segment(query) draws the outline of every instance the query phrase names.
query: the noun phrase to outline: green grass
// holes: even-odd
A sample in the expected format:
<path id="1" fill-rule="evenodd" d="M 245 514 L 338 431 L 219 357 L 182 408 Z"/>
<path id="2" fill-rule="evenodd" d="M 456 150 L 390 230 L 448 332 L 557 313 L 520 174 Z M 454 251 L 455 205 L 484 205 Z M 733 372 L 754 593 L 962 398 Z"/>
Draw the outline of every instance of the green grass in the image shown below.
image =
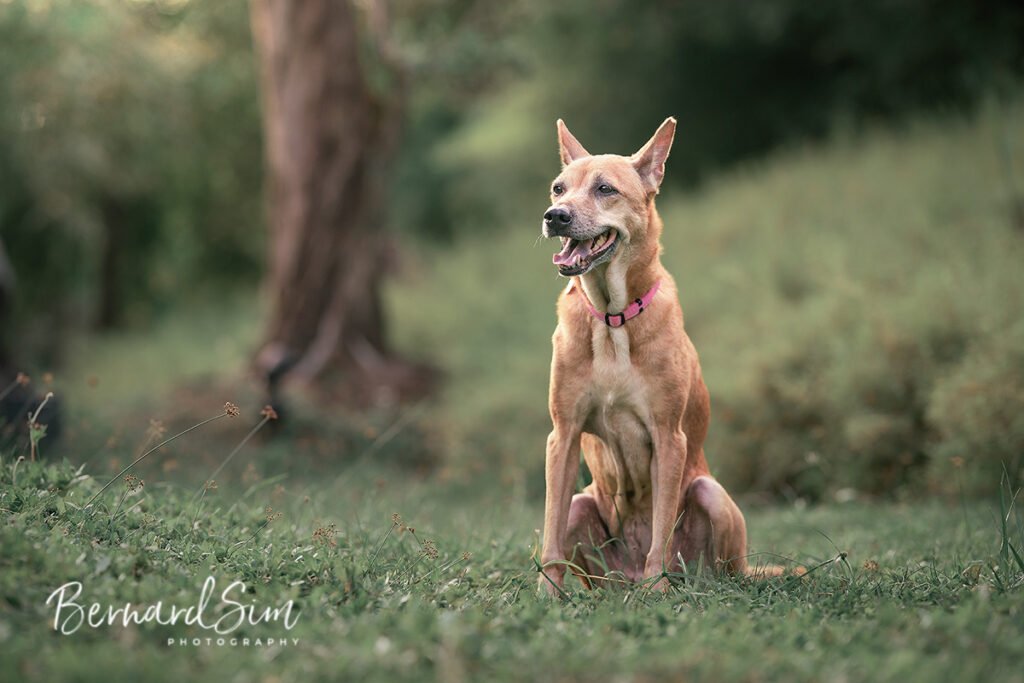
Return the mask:
<path id="1" fill-rule="evenodd" d="M 56 389 L 79 415 L 108 423 L 121 419 L 141 402 L 152 408 L 166 401 L 166 390 L 187 379 L 218 374 L 238 374 L 249 363 L 251 351 L 258 343 L 261 309 L 251 297 L 231 296 L 223 300 L 191 305 L 186 316 L 169 317 L 148 328 L 114 332 L 74 339 L 74 352 L 56 379 Z"/>
<path id="2" fill-rule="evenodd" d="M 651 680 L 664 677 L 689 680 L 1020 681 L 1024 647 L 1024 566 L 1002 552 L 998 504 L 849 504 L 820 508 L 783 507 L 747 510 L 755 551 L 787 558 L 810 569 L 807 575 L 760 581 L 693 576 L 664 597 L 639 587 L 573 592 L 565 605 L 538 597 L 530 547 L 542 511 L 491 488 L 483 506 L 480 489 L 407 480 L 388 472 L 360 470 L 306 487 L 279 477 L 220 487 L 195 504 L 195 488 L 152 481 L 128 496 L 120 482 L 88 510 L 81 507 L 102 483 L 65 465 L 0 462 L 3 557 L 0 562 L 0 668 L 30 681 L 207 680 Z M 299 644 L 258 649 L 226 646 L 168 647 L 167 638 L 206 638 L 208 632 L 184 626 L 83 627 L 69 636 L 53 632 L 48 594 L 71 579 L 84 585 L 79 602 L 194 605 L 207 576 L 217 577 L 220 590 L 236 579 L 252 588 L 246 599 L 266 608 L 294 600 L 300 617 L 292 630 L 264 623 L 234 632 L 237 638 L 299 637 Z M 1020 514 L 1009 514 L 1006 537 L 1019 549 L 1024 539 Z M 391 515 L 397 512 L 415 532 L 395 528 Z M 267 524 L 266 506 L 283 515 Z"/>

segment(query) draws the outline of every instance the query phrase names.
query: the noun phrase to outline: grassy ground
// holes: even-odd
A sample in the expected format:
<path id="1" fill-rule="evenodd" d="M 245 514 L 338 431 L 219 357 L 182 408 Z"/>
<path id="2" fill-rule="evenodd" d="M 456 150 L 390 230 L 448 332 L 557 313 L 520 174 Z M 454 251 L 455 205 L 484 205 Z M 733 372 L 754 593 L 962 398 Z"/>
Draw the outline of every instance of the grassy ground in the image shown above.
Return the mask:
<path id="1" fill-rule="evenodd" d="M 691 577 L 666 596 L 651 595 L 639 587 L 573 592 L 571 602 L 559 605 L 537 597 L 530 545 L 541 508 L 501 498 L 496 490 L 488 505 L 462 503 L 481 491 L 398 479 L 393 473 L 358 471 L 312 486 L 297 486 L 286 479 L 253 480 L 247 485 L 223 485 L 195 500 L 196 489 L 150 482 L 134 493 L 118 482 L 88 511 L 80 507 L 100 486 L 70 465 L 42 465 L 6 460 L 0 466 L 3 557 L 0 561 L 0 668 L 26 681 L 184 680 L 656 680 L 781 680 L 1020 681 L 1024 642 L 1024 564 L 1002 553 L 998 504 L 849 504 L 821 508 L 782 507 L 748 510 L 755 552 L 785 556 L 811 570 L 804 576 L 760 581 Z M 50 593 L 71 579 L 84 584 L 78 604 L 195 604 L 207 576 L 219 579 L 217 593 L 236 579 L 251 588 L 241 603 L 275 608 L 292 598 L 300 615 L 291 631 L 276 623 L 245 626 L 227 638 L 299 638 L 286 646 L 168 646 L 167 639 L 218 637 L 195 626 L 84 626 L 69 636 L 52 631 L 56 603 L 45 604 Z M 1007 537 L 1018 549 L 1024 539 L 1019 516 L 1010 515 Z M 393 525 L 396 511 L 414 531 Z M 207 624 L 221 616 L 212 600 Z"/>
<path id="2" fill-rule="evenodd" d="M 41 442 L 48 465 L 19 461 L 22 445 L 0 454 L 0 672 L 24 680 L 677 680 L 1024 680 L 1024 565 L 1010 550 L 1024 547 L 1020 514 L 1011 514 L 1004 530 L 991 466 L 1021 457 L 1024 428 L 1024 328 L 1020 321 L 1024 244 L 1008 222 L 1011 195 L 998 153 L 1006 132 L 1013 158 L 1022 158 L 1023 120 L 1018 109 L 986 113 L 973 122 L 933 123 L 786 155 L 721 179 L 695 196 L 667 193 L 659 205 L 666 220 L 666 263 L 675 274 L 716 407 L 708 452 L 717 476 L 749 494 L 744 500 L 753 553 L 810 569 L 808 575 L 757 582 L 690 575 L 668 596 L 649 595 L 641 586 L 574 594 L 566 605 L 538 599 L 532 554 L 541 517 L 543 444 L 549 425 L 545 404 L 554 297 L 563 285 L 550 268 L 550 245 L 536 241 L 543 195 L 515 227 L 418 257 L 388 292 L 400 348 L 443 366 L 448 378 L 441 396 L 396 415 L 343 416 L 297 404 L 291 424 L 269 441 L 258 435 L 216 477 L 213 472 L 258 418 L 259 394 L 244 378 L 247 359 L 259 335 L 259 305 L 251 299 L 217 301 L 157 328 L 76 343 L 66 368 L 49 385 L 65 403 L 63 437 Z M 82 602 L 193 605 L 207 576 L 246 583 L 261 609 L 293 599 L 301 617 L 292 631 L 273 624 L 249 625 L 237 637 L 301 639 L 298 645 L 262 647 L 167 646 L 167 638 L 208 637 L 198 626 L 83 627 L 70 636 L 54 632 L 46 596 L 71 579 L 83 582 Z M 154 416 L 174 431 L 216 411 L 228 398 L 246 407 L 245 417 L 219 420 L 155 453 L 132 472 L 146 481 L 137 491 L 116 479 L 90 509 L 82 507 L 147 441 L 146 420 Z M 766 491 L 789 498 L 785 504 L 755 506 Z M 391 522 L 396 512 L 415 533 Z M 211 477 L 218 489 L 199 489 Z"/>

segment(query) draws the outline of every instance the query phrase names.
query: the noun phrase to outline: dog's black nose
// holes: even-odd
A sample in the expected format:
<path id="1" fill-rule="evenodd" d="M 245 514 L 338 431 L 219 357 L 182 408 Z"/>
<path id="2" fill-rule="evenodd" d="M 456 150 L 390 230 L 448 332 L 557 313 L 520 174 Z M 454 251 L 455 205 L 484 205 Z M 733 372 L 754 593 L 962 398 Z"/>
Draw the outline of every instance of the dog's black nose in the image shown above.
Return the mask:
<path id="1" fill-rule="evenodd" d="M 567 226 L 572 222 L 572 215 L 565 209 L 557 207 L 551 207 L 544 215 L 544 222 L 550 227 L 555 228 Z"/>

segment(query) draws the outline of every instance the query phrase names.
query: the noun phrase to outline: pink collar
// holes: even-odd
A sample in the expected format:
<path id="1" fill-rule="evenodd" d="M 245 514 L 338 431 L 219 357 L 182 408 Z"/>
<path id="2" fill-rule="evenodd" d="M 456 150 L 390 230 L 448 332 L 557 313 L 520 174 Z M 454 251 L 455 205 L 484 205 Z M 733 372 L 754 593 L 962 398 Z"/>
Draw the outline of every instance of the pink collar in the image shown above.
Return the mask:
<path id="1" fill-rule="evenodd" d="M 659 289 L 661 283 L 659 278 L 653 285 L 642 297 L 635 299 L 621 313 L 602 313 L 595 308 L 588 299 L 581 285 L 579 289 L 592 315 L 610 327 L 615 328 L 624 326 L 626 322 L 638 316 L 649 306 Z"/>

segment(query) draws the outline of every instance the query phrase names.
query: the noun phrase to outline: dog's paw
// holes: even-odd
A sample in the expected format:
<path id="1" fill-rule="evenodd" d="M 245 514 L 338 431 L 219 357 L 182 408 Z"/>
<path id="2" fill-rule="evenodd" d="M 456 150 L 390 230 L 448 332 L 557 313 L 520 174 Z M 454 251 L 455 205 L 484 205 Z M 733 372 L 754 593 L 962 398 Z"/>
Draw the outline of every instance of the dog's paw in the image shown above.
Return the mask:
<path id="1" fill-rule="evenodd" d="M 567 595 L 564 590 L 562 585 L 563 583 L 561 575 L 556 575 L 548 569 L 538 574 L 538 590 L 541 596 L 553 599 L 565 599 Z"/>

